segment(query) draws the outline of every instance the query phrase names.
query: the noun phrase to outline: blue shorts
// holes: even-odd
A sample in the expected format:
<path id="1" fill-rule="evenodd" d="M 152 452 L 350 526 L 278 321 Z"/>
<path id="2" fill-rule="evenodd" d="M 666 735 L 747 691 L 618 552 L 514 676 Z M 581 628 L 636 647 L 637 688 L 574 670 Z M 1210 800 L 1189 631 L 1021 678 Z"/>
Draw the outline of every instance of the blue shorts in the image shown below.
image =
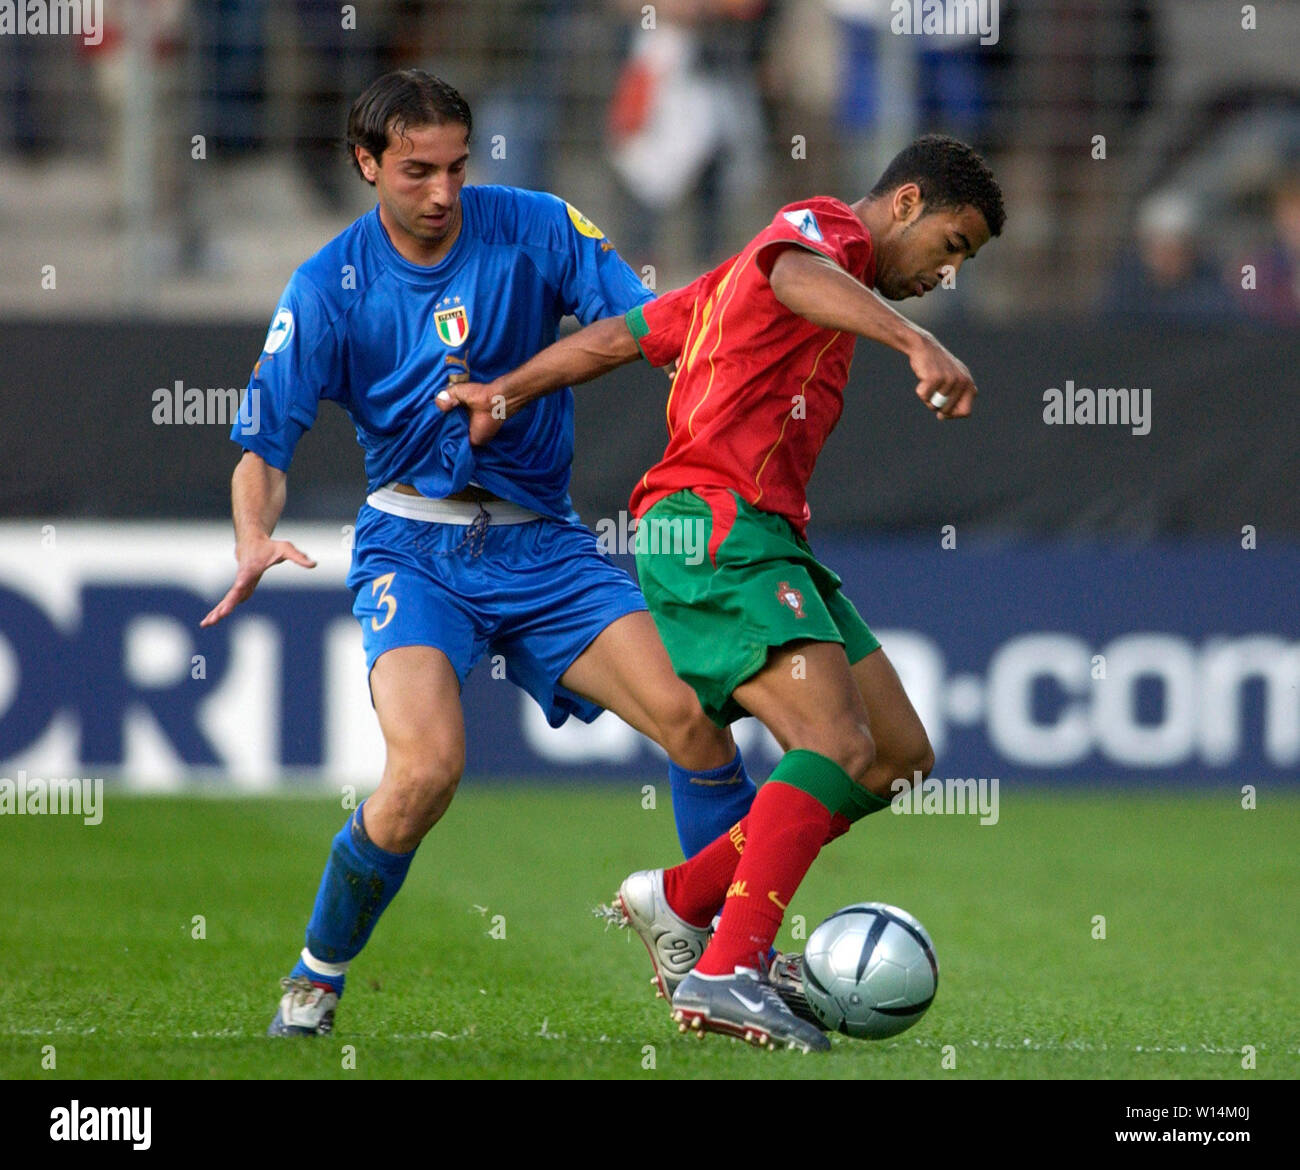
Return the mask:
<path id="1" fill-rule="evenodd" d="M 507 678 L 533 696 L 552 726 L 559 727 L 571 713 L 590 723 L 603 709 L 560 685 L 560 677 L 605 628 L 625 614 L 645 610 L 647 605 L 631 577 L 601 553 L 594 533 L 581 525 L 545 519 L 483 528 L 403 518 L 365 504 L 358 513 L 348 585 L 355 593 L 353 612 L 361 624 L 368 671 L 385 651 L 407 645 L 433 646 L 448 656 L 462 686 L 473 667 L 486 652 L 504 656 Z"/>

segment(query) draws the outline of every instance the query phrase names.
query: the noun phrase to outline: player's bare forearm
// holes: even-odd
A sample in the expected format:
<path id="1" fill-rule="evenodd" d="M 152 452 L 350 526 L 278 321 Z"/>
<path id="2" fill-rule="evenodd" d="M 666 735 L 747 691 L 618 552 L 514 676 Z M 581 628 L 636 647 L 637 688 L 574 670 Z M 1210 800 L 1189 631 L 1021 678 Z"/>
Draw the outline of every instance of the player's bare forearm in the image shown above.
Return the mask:
<path id="1" fill-rule="evenodd" d="M 259 539 L 269 539 L 282 513 L 287 496 L 287 475 L 250 451 L 245 451 L 232 476 L 232 513 L 238 546 Z"/>
<path id="2" fill-rule="evenodd" d="M 828 258 L 796 246 L 779 254 L 768 278 L 774 296 L 791 311 L 824 328 L 851 333 L 888 346 L 906 355 L 918 380 L 916 393 L 941 418 L 969 416 L 976 392 L 969 370 L 928 331 L 913 323 L 889 305 L 878 295 Z"/>
<path id="3" fill-rule="evenodd" d="M 773 294 L 790 310 L 822 327 L 853 333 L 909 354 L 928 334 L 890 306 L 876 293 L 829 259 L 797 246 L 783 251 L 774 264 L 768 280 Z"/>
<path id="4" fill-rule="evenodd" d="M 272 540 L 271 534 L 282 513 L 287 495 L 287 478 L 285 473 L 271 466 L 253 452 L 245 452 L 232 477 L 232 511 L 236 535 L 236 557 L 238 565 L 235 581 L 224 597 L 200 622 L 203 627 L 215 625 L 251 596 L 265 570 L 282 561 L 289 560 L 308 569 L 317 564 L 289 542 Z"/>
<path id="5" fill-rule="evenodd" d="M 638 358 L 640 351 L 623 317 L 613 317 L 597 321 L 554 343 L 511 372 L 487 384 L 457 383 L 449 385 L 438 395 L 437 404 L 444 412 L 461 405 L 470 412 L 470 441 L 477 446 L 493 439 L 504 420 L 529 402 L 563 387 L 583 383 Z"/>
<path id="6" fill-rule="evenodd" d="M 513 371 L 495 380 L 491 385 L 494 392 L 503 396 L 508 415 L 530 401 L 565 386 L 584 383 L 640 357 L 640 352 L 623 316 L 599 320 L 556 342 Z"/>

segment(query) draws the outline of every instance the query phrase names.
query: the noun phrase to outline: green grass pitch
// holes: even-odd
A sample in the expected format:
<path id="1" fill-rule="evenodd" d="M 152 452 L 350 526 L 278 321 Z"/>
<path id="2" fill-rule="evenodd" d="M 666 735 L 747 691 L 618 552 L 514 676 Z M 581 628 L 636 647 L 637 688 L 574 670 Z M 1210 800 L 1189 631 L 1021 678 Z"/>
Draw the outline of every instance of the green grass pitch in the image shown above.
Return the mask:
<path id="1" fill-rule="evenodd" d="M 1188 1078 L 1263 1079 L 1300 1077 L 1300 913 L 1300 795 L 1264 786 L 1252 811 L 1233 787 L 1174 798 L 1113 789 L 1064 795 L 1003 788 L 999 824 L 983 827 L 974 816 L 875 816 L 823 853 L 791 906 L 778 945 L 799 948 L 790 930 L 856 900 L 892 901 L 919 916 L 935 939 L 941 978 L 936 1002 L 916 1028 L 877 1044 L 837 1037 L 828 1056 L 762 1052 L 722 1037 L 681 1037 L 649 987 L 649 962 L 636 938 L 604 927 L 590 913 L 629 871 L 678 859 L 666 784 L 648 811 L 638 784 L 566 788 L 469 782 L 419 852 L 405 886 L 352 970 L 334 1035 L 303 1042 L 264 1039 L 282 975 L 294 960 L 330 840 L 345 816 L 338 800 L 106 797 L 103 824 L 89 828 L 72 816 L 5 816 L 0 824 L 0 877 L 8 894 L 0 923 L 0 1077 L 30 1080 L 61 1078 Z M 1254 1049 L 1255 1069 L 1243 1068 L 1245 1047 Z"/>

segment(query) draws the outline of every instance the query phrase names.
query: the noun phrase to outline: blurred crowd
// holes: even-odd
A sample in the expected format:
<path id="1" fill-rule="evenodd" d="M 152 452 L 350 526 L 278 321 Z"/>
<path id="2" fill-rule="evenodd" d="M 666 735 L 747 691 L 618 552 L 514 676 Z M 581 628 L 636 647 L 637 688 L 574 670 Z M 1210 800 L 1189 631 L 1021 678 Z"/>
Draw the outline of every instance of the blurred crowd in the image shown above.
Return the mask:
<path id="1" fill-rule="evenodd" d="M 348 104 L 370 79 L 387 68 L 419 65 L 442 75 L 464 91 L 476 113 L 477 180 L 573 191 L 573 175 L 608 193 L 609 230 L 634 265 L 670 256 L 683 275 L 719 261 L 784 202 L 815 192 L 855 199 L 869 187 L 892 154 L 918 133 L 941 130 L 969 141 L 988 156 L 1007 193 L 1009 221 L 984 292 L 1007 311 L 1068 308 L 1193 320 L 1245 316 L 1288 323 L 1300 319 L 1300 72 L 1284 31 L 1239 29 L 1208 0 L 980 0 L 978 11 L 995 16 L 995 34 L 901 32 L 903 0 L 360 0 L 123 0 L 105 7 L 110 24 L 101 45 L 53 44 L 54 38 L 0 37 L 0 166 L 81 150 L 129 167 L 129 131 L 142 67 L 150 73 L 154 139 L 181 144 L 152 154 L 153 211 L 179 239 L 175 264 L 202 269 L 208 224 L 187 196 L 185 158 L 194 127 L 204 128 L 204 149 L 222 163 L 279 151 L 322 210 L 352 215 L 364 194 L 339 157 Z M 1270 20 L 1290 20 L 1300 45 L 1300 13 L 1269 12 Z"/>
<path id="2" fill-rule="evenodd" d="M 1125 249 L 1112 274 L 1101 305 L 1106 313 L 1122 317 L 1136 315 L 1204 322 L 1236 318 L 1251 318 L 1278 323 L 1300 322 L 1300 149 L 1292 155 L 1291 169 L 1281 171 L 1266 195 L 1266 219 L 1252 242 L 1229 257 L 1216 232 L 1219 220 L 1194 194 L 1178 191 L 1155 195 L 1140 206 L 1132 245 Z"/>

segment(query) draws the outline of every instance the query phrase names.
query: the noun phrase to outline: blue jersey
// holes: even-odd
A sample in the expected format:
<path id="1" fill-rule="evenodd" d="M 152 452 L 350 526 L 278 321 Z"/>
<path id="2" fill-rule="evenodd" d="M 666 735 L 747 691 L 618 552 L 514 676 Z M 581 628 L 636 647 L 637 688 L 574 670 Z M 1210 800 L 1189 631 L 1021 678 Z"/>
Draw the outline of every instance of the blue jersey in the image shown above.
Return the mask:
<path id="1" fill-rule="evenodd" d="M 333 399 L 350 413 L 363 454 L 370 491 L 393 481 L 414 485 L 425 497 L 444 497 L 475 483 L 500 497 L 556 519 L 576 520 L 568 494 L 573 444 L 573 396 L 568 387 L 532 402 L 507 420 L 489 445 L 471 447 L 465 410 L 439 411 L 434 399 L 456 373 L 484 383 L 509 372 L 556 340 L 560 320 L 571 313 L 583 324 L 624 313 L 652 297 L 592 222 L 554 195 L 496 186 L 465 186 L 460 193 L 462 227 L 450 252 L 434 267 L 411 264 L 395 250 L 374 208 L 297 269 L 283 294 L 249 385 L 250 398 L 231 432 L 235 442 L 286 472 L 298 439 L 314 422 L 320 399 Z"/>

